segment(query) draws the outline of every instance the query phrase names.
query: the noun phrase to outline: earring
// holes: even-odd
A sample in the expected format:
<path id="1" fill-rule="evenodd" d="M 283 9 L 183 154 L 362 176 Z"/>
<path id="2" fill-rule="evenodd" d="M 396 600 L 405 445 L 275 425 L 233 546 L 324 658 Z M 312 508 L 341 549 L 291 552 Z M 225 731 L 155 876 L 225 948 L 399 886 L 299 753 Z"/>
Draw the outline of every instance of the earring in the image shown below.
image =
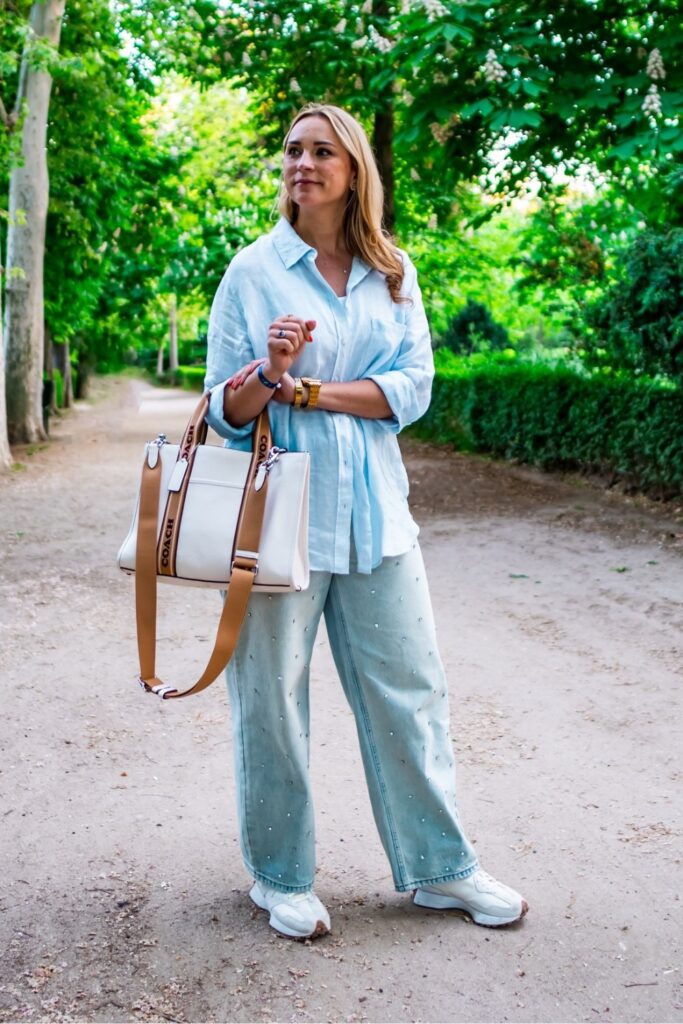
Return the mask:
<path id="1" fill-rule="evenodd" d="M 355 181 L 351 183 L 349 187 L 352 192 L 355 192 L 356 190 L 356 183 Z"/>

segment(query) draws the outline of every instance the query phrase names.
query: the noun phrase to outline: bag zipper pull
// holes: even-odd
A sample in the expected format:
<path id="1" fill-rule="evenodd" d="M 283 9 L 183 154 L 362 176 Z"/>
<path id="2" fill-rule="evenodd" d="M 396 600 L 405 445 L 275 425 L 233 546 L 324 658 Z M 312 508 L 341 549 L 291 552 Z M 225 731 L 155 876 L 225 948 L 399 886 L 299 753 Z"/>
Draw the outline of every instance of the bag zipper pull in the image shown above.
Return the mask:
<path id="1" fill-rule="evenodd" d="M 161 449 L 167 442 L 166 434 L 160 433 L 155 440 L 148 443 L 147 448 L 147 464 L 152 470 L 157 464 Z"/>
<path id="2" fill-rule="evenodd" d="M 254 487 L 255 491 L 259 491 L 262 487 L 267 476 L 276 462 L 278 461 L 280 454 L 284 453 L 288 450 L 277 446 L 273 446 L 269 451 L 267 456 L 258 466 L 254 481 Z"/>

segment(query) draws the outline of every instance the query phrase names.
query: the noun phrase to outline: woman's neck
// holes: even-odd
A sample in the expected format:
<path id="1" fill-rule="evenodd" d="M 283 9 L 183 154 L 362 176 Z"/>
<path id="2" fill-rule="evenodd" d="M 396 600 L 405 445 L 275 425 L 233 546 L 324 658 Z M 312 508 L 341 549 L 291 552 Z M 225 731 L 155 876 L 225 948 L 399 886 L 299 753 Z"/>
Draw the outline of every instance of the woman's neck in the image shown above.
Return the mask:
<path id="1" fill-rule="evenodd" d="M 332 257 L 343 255 L 348 253 L 343 230 L 343 221 L 336 215 L 326 217 L 324 213 L 320 212 L 308 217 L 300 209 L 294 228 L 301 238 L 315 249 L 320 255 Z"/>

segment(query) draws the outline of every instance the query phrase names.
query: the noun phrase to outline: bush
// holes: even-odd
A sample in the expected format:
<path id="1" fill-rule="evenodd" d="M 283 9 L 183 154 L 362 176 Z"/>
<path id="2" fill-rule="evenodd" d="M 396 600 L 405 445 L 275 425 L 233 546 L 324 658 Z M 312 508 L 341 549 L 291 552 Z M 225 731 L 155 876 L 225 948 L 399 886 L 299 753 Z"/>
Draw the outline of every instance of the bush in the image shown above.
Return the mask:
<path id="1" fill-rule="evenodd" d="M 652 230 L 642 233 L 625 252 L 621 267 L 621 279 L 586 310 L 586 322 L 594 329 L 595 337 L 587 352 L 587 359 L 594 364 L 602 363 L 648 375 L 666 375 L 683 382 L 683 228 L 674 228 L 668 231 Z"/>
<path id="2" fill-rule="evenodd" d="M 203 391 L 204 385 L 204 379 L 206 375 L 206 368 L 202 366 L 179 366 L 178 371 L 178 381 L 183 388 L 190 390 Z"/>
<path id="3" fill-rule="evenodd" d="M 450 366 L 442 366 L 436 374 L 431 407 L 415 428 L 419 435 L 469 451 L 485 452 L 550 469 L 576 469 L 609 473 L 629 485 L 667 497 L 683 493 L 683 390 L 650 381 L 606 375 L 583 376 L 567 368 L 498 361 L 469 367 L 466 360 L 454 360 Z"/>
<path id="4" fill-rule="evenodd" d="M 504 327 L 495 321 L 486 306 L 469 298 L 466 305 L 450 322 L 440 342 L 456 354 L 469 355 L 476 351 L 502 350 L 510 346 L 508 334 Z"/>

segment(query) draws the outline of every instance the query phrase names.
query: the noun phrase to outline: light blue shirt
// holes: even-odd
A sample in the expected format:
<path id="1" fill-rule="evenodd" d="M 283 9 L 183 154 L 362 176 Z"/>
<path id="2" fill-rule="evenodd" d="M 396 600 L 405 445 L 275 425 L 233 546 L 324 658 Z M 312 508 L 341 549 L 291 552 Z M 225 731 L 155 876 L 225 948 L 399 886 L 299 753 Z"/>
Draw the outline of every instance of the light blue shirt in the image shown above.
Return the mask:
<path id="1" fill-rule="evenodd" d="M 419 532 L 407 505 L 408 483 L 396 435 L 406 425 L 421 417 L 429 405 L 434 366 L 428 326 L 414 266 L 405 253 L 401 253 L 405 271 L 401 294 L 412 301 L 393 303 L 383 275 L 355 257 L 353 262 L 344 299 L 339 298 L 315 266 L 316 250 L 302 240 L 285 218 L 272 231 L 238 253 L 230 263 L 214 299 L 209 323 L 206 386 L 212 392 L 207 422 L 233 447 L 249 450 L 254 422 L 235 429 L 223 417 L 223 393 L 226 379 L 250 360 L 267 356 L 267 331 L 273 320 L 288 313 L 318 322 L 310 342 L 292 367 L 292 374 L 340 382 L 371 379 L 382 389 L 394 415 L 382 421 L 316 409 L 305 411 L 271 401 L 268 407 L 274 443 L 290 450 L 311 452 L 311 480 L 309 546 L 311 570 L 348 573 L 353 542 L 356 571 L 368 573 L 385 557 L 405 553 Z"/>

